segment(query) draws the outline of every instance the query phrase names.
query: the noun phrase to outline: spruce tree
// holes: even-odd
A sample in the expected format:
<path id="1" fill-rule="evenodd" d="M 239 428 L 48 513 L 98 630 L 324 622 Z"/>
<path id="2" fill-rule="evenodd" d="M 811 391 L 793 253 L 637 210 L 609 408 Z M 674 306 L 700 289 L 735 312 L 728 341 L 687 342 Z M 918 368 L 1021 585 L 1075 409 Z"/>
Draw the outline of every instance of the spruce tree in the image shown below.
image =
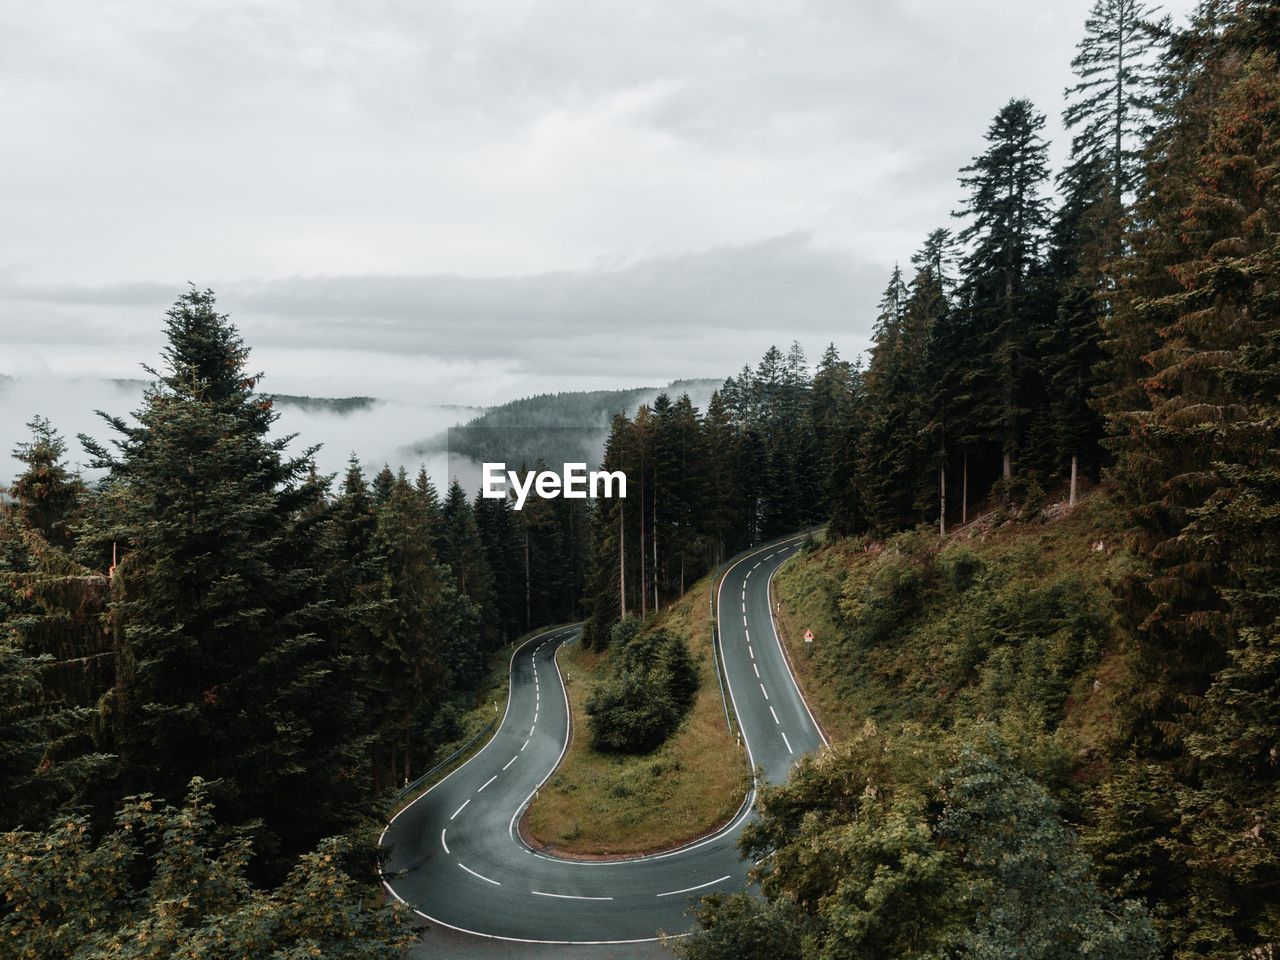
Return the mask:
<path id="1" fill-rule="evenodd" d="M 248 350 L 227 317 L 216 312 L 213 292 L 190 290 L 166 313 L 164 363 L 130 424 L 120 417 L 104 417 L 116 434 L 114 451 L 82 437 L 97 465 L 109 469 L 110 490 L 87 533 L 96 545 L 118 544 L 111 611 L 123 629 L 123 644 L 132 669 L 116 709 L 122 711 L 120 744 L 125 788 L 177 799 L 193 775 L 208 777 L 226 815 L 238 821 L 262 820 L 259 836 L 267 873 L 348 818 L 355 795 L 346 711 L 354 706 L 340 694 L 333 622 L 315 563 L 321 554 L 314 508 L 323 494 L 313 478 L 311 450 L 290 458 L 285 452 L 292 438 L 270 436 L 276 415 L 270 398 L 256 393 L 258 376 L 247 371 Z"/>
<path id="2" fill-rule="evenodd" d="M 66 443 L 45 417 L 36 416 L 27 425 L 32 434 L 30 440 L 18 444 L 12 455 L 24 466 L 9 491 L 20 525 L 36 531 L 53 546 L 68 549 L 74 543 L 72 528 L 85 487 L 83 481 L 69 471 L 65 462 Z"/>
<path id="3" fill-rule="evenodd" d="M 987 430 L 999 440 L 1004 481 L 1009 481 L 1024 427 L 1029 341 L 1034 320 L 1035 302 L 1029 281 L 1037 264 L 1048 219 L 1047 200 L 1043 193 L 1048 176 L 1047 145 L 1040 135 L 1045 121 L 1028 100 L 1013 99 L 1001 110 L 986 131 L 987 149 L 962 171 L 960 181 L 970 194 L 957 215 L 969 219 L 958 239 L 969 247 L 963 261 L 962 300 L 970 315 L 977 356 L 990 373 L 972 395 L 971 413 L 975 427 Z"/>

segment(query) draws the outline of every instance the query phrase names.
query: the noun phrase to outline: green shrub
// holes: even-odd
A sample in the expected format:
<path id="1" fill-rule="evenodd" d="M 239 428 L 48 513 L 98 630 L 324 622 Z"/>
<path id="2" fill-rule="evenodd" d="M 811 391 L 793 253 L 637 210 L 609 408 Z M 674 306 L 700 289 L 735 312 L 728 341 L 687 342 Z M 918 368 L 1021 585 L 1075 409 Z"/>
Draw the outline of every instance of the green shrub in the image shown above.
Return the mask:
<path id="1" fill-rule="evenodd" d="M 600 751 L 616 753 L 647 753 L 660 745 L 674 732 L 693 703 L 699 683 L 698 673 L 683 639 L 661 629 L 641 632 L 637 624 L 629 620 L 615 628 L 612 639 L 612 668 L 609 676 L 594 688 L 586 704 L 592 747 Z"/>

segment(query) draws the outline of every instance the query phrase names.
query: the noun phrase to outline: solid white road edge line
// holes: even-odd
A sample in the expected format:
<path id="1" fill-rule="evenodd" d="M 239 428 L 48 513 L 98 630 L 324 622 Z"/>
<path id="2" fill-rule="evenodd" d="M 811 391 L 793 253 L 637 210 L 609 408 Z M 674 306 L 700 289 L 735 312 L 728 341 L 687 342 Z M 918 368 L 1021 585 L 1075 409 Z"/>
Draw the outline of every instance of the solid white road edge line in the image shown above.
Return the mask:
<path id="1" fill-rule="evenodd" d="M 564 899 L 596 901 L 612 901 L 614 897 L 602 897 L 588 896 L 570 895 L 553 893 L 531 890 L 531 894 L 540 896 Z"/>
<path id="2" fill-rule="evenodd" d="M 457 865 L 470 874 L 484 881 L 494 885 L 502 885 L 499 881 L 494 880 L 484 876 L 471 869 L 461 862 L 457 862 Z"/>
<path id="3" fill-rule="evenodd" d="M 614 945 L 657 942 L 667 939 L 688 938 L 689 933 L 673 934 L 652 937 L 611 940 L 546 940 L 505 936 L 481 932 L 458 926 L 436 918 L 411 905 L 401 897 L 387 881 L 383 880 L 382 885 L 392 897 L 409 908 L 413 913 L 434 924 L 462 933 L 495 941 L 547 945 Z"/>
<path id="4" fill-rule="evenodd" d="M 698 885 L 679 890 L 656 894 L 657 897 L 663 897 L 672 896 L 695 891 L 720 883 L 730 878 L 731 875 L 726 875 L 717 879 Z"/>

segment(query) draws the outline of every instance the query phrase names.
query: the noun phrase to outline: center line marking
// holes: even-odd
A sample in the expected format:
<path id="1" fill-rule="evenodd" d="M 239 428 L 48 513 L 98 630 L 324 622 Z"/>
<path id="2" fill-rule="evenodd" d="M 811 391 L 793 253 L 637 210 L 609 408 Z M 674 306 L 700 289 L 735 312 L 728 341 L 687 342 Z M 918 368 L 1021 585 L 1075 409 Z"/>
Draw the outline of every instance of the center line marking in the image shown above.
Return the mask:
<path id="1" fill-rule="evenodd" d="M 448 854 L 450 853 L 445 837 L 446 832 L 447 828 L 441 830 L 441 842 L 445 853 Z"/>
<path id="2" fill-rule="evenodd" d="M 478 873 L 460 862 L 456 864 L 472 875 L 484 881 L 494 885 L 501 885 L 500 881 L 493 880 Z"/>
<path id="3" fill-rule="evenodd" d="M 722 882 L 730 878 L 730 874 L 723 877 L 698 885 L 679 890 L 656 894 L 657 897 L 663 897 L 677 895 L 702 889 Z"/>
<path id="4" fill-rule="evenodd" d="M 610 901 L 614 899 L 613 897 L 597 897 L 559 894 L 530 890 L 531 894 L 536 895 L 555 898 L 579 900 L 598 901 Z"/>
<path id="5" fill-rule="evenodd" d="M 533 723 L 536 724 L 538 717 L 538 712 L 539 711 L 535 710 L 535 714 L 533 719 Z"/>
<path id="6" fill-rule="evenodd" d="M 752 648 L 750 644 L 749 644 L 748 648 L 751 659 L 754 661 L 754 653 Z"/>
<path id="7" fill-rule="evenodd" d="M 470 802 L 470 798 L 468 798 L 454 813 L 450 818 L 450 821 L 454 820 L 463 810 Z"/>
<path id="8" fill-rule="evenodd" d="M 535 728 L 531 726 L 530 734 L 530 738 L 532 736 Z M 535 720 L 535 726 L 536 724 L 536 718 Z"/>
<path id="9" fill-rule="evenodd" d="M 497 779 L 497 775 L 495 775 L 487 781 L 476 791 L 477 793 L 481 792 L 489 785 Z"/>
<path id="10" fill-rule="evenodd" d="M 776 724 L 781 725 L 778 717 L 772 706 L 769 707 L 770 711 Z"/>
<path id="11" fill-rule="evenodd" d="M 757 664 L 753 660 L 752 664 L 754 672 L 758 679 L 760 678 L 760 675 Z"/>
<path id="12" fill-rule="evenodd" d="M 529 739 L 526 739 L 519 752 L 523 752 L 523 751 L 529 744 Z"/>
<path id="13" fill-rule="evenodd" d="M 767 691 L 762 683 L 759 685 L 766 700 L 770 699 L 769 698 Z"/>
<path id="14" fill-rule="evenodd" d="M 784 731 L 780 731 L 785 744 L 786 744 L 789 754 L 793 754 L 794 752 Z"/>
<path id="15" fill-rule="evenodd" d="M 518 754 L 513 756 L 502 769 L 504 771 L 512 765 L 518 758 Z"/>

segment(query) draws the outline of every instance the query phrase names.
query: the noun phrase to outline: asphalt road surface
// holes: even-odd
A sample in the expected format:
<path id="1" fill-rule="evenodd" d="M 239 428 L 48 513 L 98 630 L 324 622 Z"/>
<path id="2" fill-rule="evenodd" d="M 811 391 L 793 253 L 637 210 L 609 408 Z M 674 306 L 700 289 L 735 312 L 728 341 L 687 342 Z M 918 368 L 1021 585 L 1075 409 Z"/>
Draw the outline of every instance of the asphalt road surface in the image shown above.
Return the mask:
<path id="1" fill-rule="evenodd" d="M 577 636 L 577 627 L 554 630 L 532 638 L 513 653 L 508 708 L 492 740 L 470 760 L 395 816 L 383 833 L 382 844 L 389 849 L 385 870 L 387 889 L 426 920 L 464 934 L 532 944 L 617 944 L 643 942 L 688 930 L 690 901 L 713 892 L 745 889 L 748 864 L 741 860 L 735 843 L 751 814 L 755 791 L 731 823 L 713 836 L 664 854 L 610 862 L 567 861 L 533 851 L 519 836 L 516 823 L 539 787 L 552 775 L 568 744 L 568 703 L 555 655 L 560 645 Z M 749 759 L 768 782 L 782 782 L 798 757 L 824 742 L 786 664 L 773 624 L 768 589 L 772 573 L 800 544 L 795 538 L 742 556 L 726 571 L 718 591 L 722 652 L 732 701 L 741 723 Z"/>

